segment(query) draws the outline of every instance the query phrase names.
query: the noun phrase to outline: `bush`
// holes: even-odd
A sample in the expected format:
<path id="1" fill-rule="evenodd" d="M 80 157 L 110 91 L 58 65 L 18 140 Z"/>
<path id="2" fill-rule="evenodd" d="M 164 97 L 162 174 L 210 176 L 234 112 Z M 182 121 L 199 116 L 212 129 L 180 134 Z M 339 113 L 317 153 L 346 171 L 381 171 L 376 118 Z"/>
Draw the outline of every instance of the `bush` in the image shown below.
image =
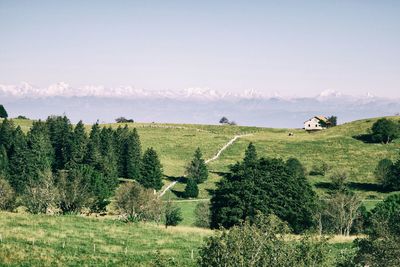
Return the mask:
<path id="1" fill-rule="evenodd" d="M 159 222 L 161 217 L 162 210 L 162 206 L 161 201 L 154 193 L 153 189 L 147 189 L 135 182 L 129 182 L 120 186 L 116 193 L 115 200 L 115 204 L 120 213 L 126 217 L 128 221 L 154 221 Z"/>
<path id="2" fill-rule="evenodd" d="M 325 239 L 319 239 L 309 236 L 305 236 L 298 242 L 286 242 L 285 237 L 289 232 L 288 225 L 273 215 L 266 216 L 262 215 L 258 215 L 253 223 L 247 221 L 240 225 L 235 226 L 228 230 L 224 229 L 216 235 L 208 238 L 199 253 L 200 257 L 198 261 L 199 266 L 212 266 L 216 267 L 223 266 L 225 267 L 236 266 L 328 266 L 328 247 Z"/>
<path id="3" fill-rule="evenodd" d="M 181 214 L 181 210 L 180 208 L 175 206 L 169 201 L 168 201 L 165 207 L 165 213 L 164 211 L 165 219 L 165 225 L 166 229 L 168 226 L 175 226 L 179 224 L 183 219 Z"/>
<path id="4" fill-rule="evenodd" d="M 23 196 L 23 202 L 26 207 L 28 211 L 34 214 L 43 213 L 47 213 L 50 208 L 55 208 L 58 202 L 59 196 L 57 189 L 54 184 L 53 176 L 50 170 L 40 174 L 40 181 L 29 181 Z"/>
<path id="5" fill-rule="evenodd" d="M 355 240 L 354 245 L 358 248 L 354 261 L 362 266 L 400 266 L 400 194 L 390 196 L 376 206 L 371 212 L 370 220 L 371 226 L 368 238 Z"/>
<path id="6" fill-rule="evenodd" d="M 12 188 L 7 181 L 1 178 L 0 179 L 0 210 L 11 210 L 14 208 L 15 200 L 15 194 Z"/>
<path id="7" fill-rule="evenodd" d="M 135 121 L 132 119 L 127 119 L 124 117 L 120 117 L 115 119 L 116 123 L 132 123 Z"/>
<path id="8" fill-rule="evenodd" d="M 194 213 L 195 215 L 195 219 L 194 226 L 205 228 L 209 228 L 210 226 L 211 215 L 210 208 L 210 204 L 207 202 L 199 202 L 196 206 Z"/>
<path id="9" fill-rule="evenodd" d="M 373 141 L 379 143 L 385 143 L 387 144 L 391 142 L 395 139 L 399 137 L 400 131 L 399 124 L 391 120 L 385 119 L 387 118 L 384 118 L 380 119 L 374 123 L 371 129 L 372 134 L 371 135 Z"/>
<path id="10" fill-rule="evenodd" d="M 381 160 L 380 160 L 376 168 L 375 169 L 374 174 L 378 182 L 385 188 L 390 187 L 392 175 L 393 162 L 389 159 L 383 159 Z"/>

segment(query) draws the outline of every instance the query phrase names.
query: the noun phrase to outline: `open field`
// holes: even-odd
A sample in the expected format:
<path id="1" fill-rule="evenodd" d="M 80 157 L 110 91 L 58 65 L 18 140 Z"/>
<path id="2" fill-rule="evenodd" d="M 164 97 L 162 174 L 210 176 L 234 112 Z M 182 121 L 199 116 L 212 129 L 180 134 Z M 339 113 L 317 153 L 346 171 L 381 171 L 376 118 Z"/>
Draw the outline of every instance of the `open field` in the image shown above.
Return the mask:
<path id="1" fill-rule="evenodd" d="M 195 266 L 198 250 L 204 239 L 212 234 L 211 230 L 182 226 L 165 228 L 161 225 L 140 223 L 134 224 L 127 224 L 114 220 L 102 218 L 94 218 L 75 216 L 56 216 L 20 214 L 0 212 L 0 266 L 75 266 L 79 265 L 90 266 L 154 266 L 155 259 L 160 259 L 165 263 L 171 263 L 165 266 Z M 332 254 L 337 254 L 342 248 L 350 248 L 353 237 L 347 238 L 333 237 L 330 242 Z M 288 237 L 293 240 L 297 237 Z M 161 256 L 157 256 L 158 250 Z"/>

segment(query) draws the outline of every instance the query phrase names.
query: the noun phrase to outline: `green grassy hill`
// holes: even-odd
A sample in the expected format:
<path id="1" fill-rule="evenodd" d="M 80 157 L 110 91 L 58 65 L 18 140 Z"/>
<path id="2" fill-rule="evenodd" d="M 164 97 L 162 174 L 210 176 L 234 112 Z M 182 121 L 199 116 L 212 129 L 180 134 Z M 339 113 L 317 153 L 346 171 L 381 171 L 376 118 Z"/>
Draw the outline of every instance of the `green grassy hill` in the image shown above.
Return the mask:
<path id="1" fill-rule="evenodd" d="M 209 125 L 194 125 L 146 123 L 132 123 L 127 125 L 131 128 L 137 128 L 144 148 L 152 146 L 156 149 L 161 159 L 166 177 L 165 186 L 174 180 L 184 175 L 185 165 L 191 158 L 195 149 L 200 146 L 206 159 L 210 158 L 233 137 L 238 134 L 244 134 L 251 133 L 252 135 L 240 138 L 221 154 L 219 159 L 209 163 L 210 175 L 209 180 L 200 186 L 200 198 L 209 198 L 208 189 L 215 189 L 215 183 L 221 178 L 215 173 L 229 171 L 228 166 L 242 159 L 247 145 L 250 141 L 255 144 L 259 156 L 270 157 L 277 157 L 285 159 L 296 157 L 302 162 L 308 171 L 313 170 L 313 165 L 326 162 L 331 169 L 326 176 L 308 176 L 309 180 L 316 186 L 316 190 L 320 193 L 324 192 L 323 184 L 328 181 L 331 174 L 336 171 L 346 171 L 354 189 L 360 193 L 364 199 L 372 202 L 383 198 L 385 194 L 377 190 L 373 171 L 379 160 L 386 157 L 395 159 L 399 156 L 400 142 L 395 142 L 387 145 L 366 143 L 353 137 L 369 132 L 372 125 L 378 118 L 355 121 L 338 126 L 320 132 L 308 133 L 300 129 L 279 129 L 252 127 Z M 31 122 L 26 120 L 15 120 L 16 124 L 20 125 L 24 130 L 28 130 Z M 185 185 L 179 182 L 174 188 L 175 192 L 183 191 Z M 119 124 L 107 124 L 103 126 L 117 128 Z M 398 121 L 400 117 L 389 117 Z M 168 197 L 177 198 L 173 193 Z M 293 132 L 295 136 L 289 136 L 289 132 Z"/>

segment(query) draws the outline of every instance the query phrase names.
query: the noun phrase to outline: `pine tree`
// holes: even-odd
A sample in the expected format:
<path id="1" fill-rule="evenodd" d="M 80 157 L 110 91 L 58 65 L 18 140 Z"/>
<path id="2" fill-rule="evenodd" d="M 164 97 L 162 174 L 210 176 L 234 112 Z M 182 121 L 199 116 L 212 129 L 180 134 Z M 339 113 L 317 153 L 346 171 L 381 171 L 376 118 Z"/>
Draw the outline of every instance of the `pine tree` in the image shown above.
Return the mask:
<path id="1" fill-rule="evenodd" d="M 50 116 L 46 121 L 51 143 L 53 147 L 54 151 L 54 155 L 53 170 L 60 170 L 65 169 L 66 164 L 71 161 L 71 146 L 73 134 L 73 128 L 71 123 L 66 116 Z"/>
<path id="2" fill-rule="evenodd" d="M 7 153 L 5 147 L 2 145 L 0 145 L 0 179 L 8 177 L 9 171 L 8 169 L 9 165 Z"/>
<path id="3" fill-rule="evenodd" d="M 163 185 L 162 180 L 163 175 L 162 170 L 162 166 L 158 158 L 156 151 L 152 148 L 148 148 L 145 152 L 143 156 L 141 167 L 141 178 L 137 181 L 146 188 L 152 188 L 157 190 L 161 189 Z"/>
<path id="4" fill-rule="evenodd" d="M 97 170 L 101 169 L 102 160 L 100 144 L 101 143 L 100 136 L 100 131 L 101 133 L 100 127 L 98 123 L 96 123 L 92 125 L 92 126 L 89 138 L 85 159 L 85 164 L 87 164 Z"/>
<path id="5" fill-rule="evenodd" d="M 126 172 L 126 161 L 125 150 L 128 134 L 129 136 L 129 130 L 126 124 L 124 128 L 123 129 L 120 125 L 117 129 L 113 134 L 115 152 L 117 159 L 118 178 L 119 177 L 127 177 Z"/>
<path id="6" fill-rule="evenodd" d="M 15 128 L 14 124 L 12 120 L 4 119 L 0 127 L 0 145 L 3 145 L 7 152 L 8 154 L 9 152 L 11 147 L 13 143 L 13 134 L 15 130 Z"/>
<path id="7" fill-rule="evenodd" d="M 139 136 L 135 128 L 133 131 L 128 134 L 127 138 L 124 143 L 122 154 L 123 161 L 124 167 L 124 177 L 134 179 L 140 180 L 141 170 L 140 171 L 141 155 L 141 146 Z"/>
<path id="8" fill-rule="evenodd" d="M 40 121 L 34 122 L 28 133 L 27 137 L 26 166 L 26 172 L 29 177 L 29 181 L 32 182 L 38 181 L 44 172 L 45 173 L 51 171 L 51 167 L 53 163 L 54 157 L 54 152 L 50 140 L 47 129 L 46 124 Z"/>
<path id="9" fill-rule="evenodd" d="M 8 114 L 3 105 L 0 105 L 0 118 L 8 118 Z"/>
<path id="10" fill-rule="evenodd" d="M 117 158 L 115 153 L 113 135 L 113 130 L 110 128 L 102 128 L 100 135 L 100 149 L 102 158 L 101 169 L 99 170 L 104 176 L 106 180 L 106 184 L 110 191 L 114 191 L 117 185 L 118 179 L 117 181 L 118 175 L 118 169 Z"/>
<path id="11" fill-rule="evenodd" d="M 257 163 L 257 154 L 256 149 L 253 143 L 251 142 L 248 146 L 245 152 L 245 156 L 243 162 L 245 167 L 254 167 Z"/>
<path id="12" fill-rule="evenodd" d="M 81 164 L 85 161 L 84 160 L 86 154 L 86 150 L 88 141 L 88 138 L 86 133 L 84 124 L 80 120 L 75 127 L 73 131 L 73 133 L 71 143 L 71 158 L 69 164 Z"/>
<path id="13" fill-rule="evenodd" d="M 198 196 L 199 192 L 198 186 L 195 180 L 191 178 L 190 177 L 187 181 L 187 182 L 184 193 L 185 197 L 190 198 L 196 198 Z"/>
<path id="14" fill-rule="evenodd" d="M 28 181 L 27 170 L 26 171 L 27 161 L 26 153 L 27 147 L 26 138 L 19 125 L 13 132 L 12 140 L 13 140 L 9 153 L 9 181 L 14 190 L 18 194 L 22 194 L 25 188 L 26 181 Z"/>
<path id="15" fill-rule="evenodd" d="M 188 165 L 186 169 L 187 177 L 190 178 L 194 179 L 197 183 L 202 183 L 207 180 L 208 176 L 208 172 L 207 167 L 203 158 L 202 159 L 202 154 L 200 148 L 197 148 L 195 152 L 194 156 L 192 160 Z"/>

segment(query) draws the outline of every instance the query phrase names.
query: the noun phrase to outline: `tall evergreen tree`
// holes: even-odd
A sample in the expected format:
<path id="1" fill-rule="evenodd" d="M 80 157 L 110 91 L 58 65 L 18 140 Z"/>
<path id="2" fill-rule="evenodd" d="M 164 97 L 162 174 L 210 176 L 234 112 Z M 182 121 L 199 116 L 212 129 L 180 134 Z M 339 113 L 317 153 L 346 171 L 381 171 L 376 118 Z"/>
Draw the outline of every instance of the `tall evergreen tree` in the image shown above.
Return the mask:
<path id="1" fill-rule="evenodd" d="M 136 179 L 140 180 L 141 170 L 140 171 L 141 155 L 141 146 L 139 136 L 136 129 L 133 129 L 133 131 L 129 133 L 123 145 L 122 155 L 124 167 L 124 177 L 132 179 Z"/>
<path id="2" fill-rule="evenodd" d="M 10 151 L 10 149 L 13 143 L 13 134 L 15 130 L 15 128 L 14 124 L 12 120 L 4 119 L 0 127 L 0 145 L 3 145 L 7 152 L 8 154 Z"/>
<path id="3" fill-rule="evenodd" d="M 2 145 L 0 145 L 0 179 L 8 177 L 9 172 L 8 168 L 9 166 L 7 152 L 4 146 Z"/>
<path id="4" fill-rule="evenodd" d="M 244 166 L 247 167 L 255 167 L 257 163 L 257 154 L 256 149 L 253 143 L 251 142 L 248 146 L 245 152 L 245 156 L 243 160 Z"/>
<path id="5" fill-rule="evenodd" d="M 114 191 L 115 187 L 117 186 L 118 170 L 117 158 L 114 147 L 113 132 L 112 128 L 102 128 L 100 135 L 100 148 L 102 159 L 101 169 L 99 170 L 104 176 L 106 180 L 106 184 L 110 191 Z"/>
<path id="6" fill-rule="evenodd" d="M 199 192 L 198 186 L 195 180 L 191 178 L 190 177 L 187 181 L 187 182 L 184 193 L 185 197 L 190 198 L 196 198 L 198 196 Z"/>
<path id="7" fill-rule="evenodd" d="M 126 174 L 126 158 L 124 153 L 125 149 L 125 146 L 129 132 L 127 125 L 124 125 L 126 126 L 122 128 L 120 125 L 117 129 L 113 134 L 114 144 L 115 153 L 117 158 L 118 177 L 127 177 Z"/>
<path id="8" fill-rule="evenodd" d="M 40 121 L 34 122 L 27 135 L 26 168 L 27 175 L 29 175 L 28 179 L 32 183 L 39 180 L 43 175 L 41 174 L 51 171 L 51 169 L 54 157 L 54 152 L 50 140 L 46 124 Z"/>
<path id="9" fill-rule="evenodd" d="M 3 105 L 0 104 L 0 118 L 8 118 L 8 114 Z"/>
<path id="10" fill-rule="evenodd" d="M 100 147 L 101 140 L 100 139 L 100 134 L 101 130 L 99 125 L 100 124 L 96 123 L 92 126 L 91 130 L 87 147 L 86 155 L 85 159 L 85 163 L 97 170 L 101 170 L 102 158 Z"/>
<path id="11" fill-rule="evenodd" d="M 19 126 L 13 131 L 12 138 L 13 142 L 10 148 L 9 155 L 9 181 L 14 190 L 18 194 L 22 194 L 25 188 L 24 187 L 29 178 L 27 172 L 26 165 L 27 167 L 27 161 L 26 152 L 27 148 L 26 137 Z"/>
<path id="12" fill-rule="evenodd" d="M 80 120 L 75 127 L 73 131 L 71 143 L 71 158 L 69 163 L 72 164 L 80 164 L 84 163 L 84 158 L 85 158 L 88 139 L 85 129 L 85 125 Z"/>
<path id="13" fill-rule="evenodd" d="M 51 143 L 53 147 L 54 151 L 54 155 L 53 170 L 58 170 L 65 169 L 65 165 L 71 160 L 71 145 L 73 133 L 73 128 L 71 123 L 66 116 L 51 116 L 46 120 L 46 124 L 48 128 Z"/>
<path id="14" fill-rule="evenodd" d="M 194 156 L 192 160 L 188 165 L 186 168 L 186 171 L 188 178 L 194 179 L 197 183 L 202 183 L 207 180 L 208 176 L 208 172 L 207 167 L 203 158 L 202 159 L 202 154 L 200 148 L 197 148 L 194 154 Z"/>
<path id="15" fill-rule="evenodd" d="M 148 148 L 145 152 L 143 156 L 141 167 L 141 178 L 137 181 L 146 188 L 152 188 L 157 190 L 161 189 L 163 185 L 162 180 L 163 173 L 162 172 L 162 166 L 158 158 L 156 151 L 152 148 Z"/>

